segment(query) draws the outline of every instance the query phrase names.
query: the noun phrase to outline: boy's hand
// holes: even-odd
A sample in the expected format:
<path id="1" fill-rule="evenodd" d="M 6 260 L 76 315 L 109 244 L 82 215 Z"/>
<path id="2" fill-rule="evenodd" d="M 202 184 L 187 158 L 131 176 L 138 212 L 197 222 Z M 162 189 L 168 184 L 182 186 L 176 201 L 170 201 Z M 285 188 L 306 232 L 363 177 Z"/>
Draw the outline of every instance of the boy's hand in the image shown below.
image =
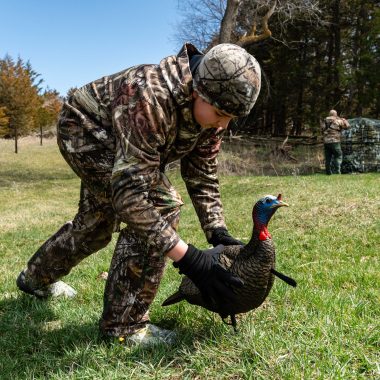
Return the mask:
<path id="1" fill-rule="evenodd" d="M 220 265 L 218 260 L 220 252 L 223 250 L 223 246 L 220 245 L 212 249 L 202 251 L 189 244 L 186 255 L 179 261 L 172 264 L 179 269 L 180 274 L 184 274 L 190 278 L 199 289 L 205 301 L 220 305 L 227 301 L 233 304 L 235 297 L 232 287 L 242 287 L 244 284 L 240 278 L 229 272 Z"/>
<path id="2" fill-rule="evenodd" d="M 215 229 L 214 228 L 211 238 L 207 241 L 215 247 L 220 244 L 225 245 L 244 245 L 244 243 L 232 237 L 229 233 L 227 229 L 222 227 L 219 227 Z"/>

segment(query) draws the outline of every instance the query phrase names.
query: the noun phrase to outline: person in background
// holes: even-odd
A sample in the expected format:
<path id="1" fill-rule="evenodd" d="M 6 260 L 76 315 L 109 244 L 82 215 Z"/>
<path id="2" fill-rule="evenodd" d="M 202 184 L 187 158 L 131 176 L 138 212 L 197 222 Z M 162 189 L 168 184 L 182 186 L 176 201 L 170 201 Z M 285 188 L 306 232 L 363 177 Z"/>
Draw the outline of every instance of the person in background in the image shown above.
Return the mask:
<path id="1" fill-rule="evenodd" d="M 165 175 L 165 166 L 176 160 L 180 160 L 181 174 L 208 242 L 214 246 L 241 243 L 230 235 L 225 224 L 217 174 L 217 157 L 223 136 L 230 121 L 234 118 L 247 115 L 255 104 L 261 86 L 261 71 L 256 59 L 239 46 L 231 44 L 219 44 L 204 54 L 187 42 L 177 55 L 166 57 L 158 64 L 145 64 L 132 67 L 110 76 L 106 76 L 70 92 L 61 112 L 57 127 L 57 140 L 62 155 L 81 180 L 79 210 L 73 220 L 66 223 L 36 251 L 16 280 L 19 289 L 40 298 L 63 295 L 74 296 L 76 291 L 60 279 L 83 259 L 106 246 L 110 242 L 113 232 L 119 232 L 105 288 L 103 313 L 99 323 L 102 336 L 140 343 L 172 342 L 176 334 L 150 323 L 148 310 L 155 296 L 164 271 L 166 258 L 170 258 L 181 273 L 186 275 L 197 285 L 203 296 L 217 303 L 233 302 L 234 296 L 233 288 L 244 285 L 241 280 L 222 268 L 218 263 L 218 248 L 200 250 L 182 240 L 176 231 L 183 201 Z M 120 230 L 121 221 L 127 225 Z"/>
<path id="2" fill-rule="evenodd" d="M 329 116 L 325 118 L 324 124 L 322 129 L 324 145 L 325 162 L 326 174 L 328 175 L 341 173 L 342 156 L 341 143 L 341 130 L 349 128 L 349 124 L 346 119 L 337 116 L 337 110 L 330 110 Z"/>

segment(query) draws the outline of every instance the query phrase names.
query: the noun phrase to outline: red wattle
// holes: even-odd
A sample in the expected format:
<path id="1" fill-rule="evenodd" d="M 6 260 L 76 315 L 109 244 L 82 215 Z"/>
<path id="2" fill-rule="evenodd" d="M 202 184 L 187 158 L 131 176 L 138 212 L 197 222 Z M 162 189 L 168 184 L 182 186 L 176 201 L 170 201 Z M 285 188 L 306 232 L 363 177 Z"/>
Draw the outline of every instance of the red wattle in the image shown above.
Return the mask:
<path id="1" fill-rule="evenodd" d="M 259 235 L 259 239 L 260 241 L 264 241 L 268 239 L 271 239 L 271 235 L 267 229 L 268 228 L 265 228 L 261 230 Z"/>

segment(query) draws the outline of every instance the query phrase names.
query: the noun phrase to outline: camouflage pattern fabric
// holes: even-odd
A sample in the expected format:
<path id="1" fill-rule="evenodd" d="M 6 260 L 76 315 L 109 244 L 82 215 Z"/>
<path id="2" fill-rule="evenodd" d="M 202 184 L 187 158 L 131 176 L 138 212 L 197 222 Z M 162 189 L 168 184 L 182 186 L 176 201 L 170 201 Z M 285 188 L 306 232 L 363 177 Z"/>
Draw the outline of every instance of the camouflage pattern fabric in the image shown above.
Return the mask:
<path id="1" fill-rule="evenodd" d="M 341 140 L 341 133 L 343 129 L 347 129 L 349 126 L 348 122 L 344 119 L 337 116 L 330 116 L 325 119 L 325 121 L 322 132 L 323 132 L 323 137 L 325 145 L 326 144 L 335 143 L 339 143 Z"/>
<path id="2" fill-rule="evenodd" d="M 80 200 L 78 213 L 73 220 L 66 223 L 52 236 L 41 246 L 28 262 L 27 270 L 25 276 L 26 283 L 33 289 L 39 289 L 56 281 L 69 273 L 71 269 L 86 257 L 104 247 L 110 242 L 115 225 L 115 215 L 110 202 L 104 201 L 94 196 L 82 183 Z"/>
<path id="3" fill-rule="evenodd" d="M 255 58 L 242 48 L 236 45 L 230 44 L 221 44 L 212 48 L 202 59 L 194 76 L 194 84 L 195 88 L 206 101 L 227 113 L 236 116 L 244 116 L 248 115 L 255 103 L 260 91 L 261 83 L 261 70 L 259 65 Z"/>
<path id="4" fill-rule="evenodd" d="M 322 129 L 323 135 L 324 144 L 325 166 L 326 174 L 341 174 L 342 152 L 340 145 L 341 137 L 341 133 L 343 129 L 347 129 L 349 126 L 348 121 L 344 119 L 333 115 L 326 118 Z M 336 114 L 336 111 L 330 111 L 333 112 Z"/>
<path id="5" fill-rule="evenodd" d="M 343 152 L 342 173 L 348 173 L 359 172 L 363 173 L 370 172 L 380 172 L 380 120 L 365 118 L 357 118 L 349 119 L 350 128 L 342 132 L 342 136 L 341 147 Z"/>
<path id="6" fill-rule="evenodd" d="M 324 144 L 325 163 L 326 173 L 326 174 L 330 175 L 331 174 L 341 174 L 342 152 L 340 143 L 330 143 L 328 144 Z"/>
<path id="7" fill-rule="evenodd" d="M 58 125 L 58 144 L 65 159 L 82 181 L 78 214 L 42 245 L 28 263 L 25 280 L 35 288 L 43 287 L 58 280 L 87 256 L 106 246 L 122 221 L 127 225 L 120 233 L 112 261 L 104 297 L 104 311 L 100 324 L 102 331 L 107 335 L 129 334 L 146 321 L 146 312 L 155 295 L 164 270 L 165 262 L 164 254 L 174 247 L 180 239 L 176 232 L 180 207 L 184 202 L 164 174 L 166 165 L 176 160 L 181 159 L 181 173 L 205 234 L 210 237 L 214 228 L 225 226 L 216 172 L 217 158 L 223 133 L 216 133 L 215 129 L 202 130 L 195 122 L 192 115 L 192 77 L 189 66 L 189 56 L 201 53 L 192 45 L 186 44 L 177 56 L 171 56 L 162 60 L 159 65 L 146 65 L 136 66 L 113 75 L 102 78 L 72 92 L 64 105 Z"/>
<path id="8" fill-rule="evenodd" d="M 105 336 L 123 336 L 132 334 L 142 327 L 143 324 L 149 321 L 148 314 L 148 310 L 150 305 L 153 301 L 156 294 L 162 277 L 164 272 L 166 260 L 163 255 L 152 247 L 148 248 L 144 240 L 127 228 L 120 232 L 115 251 L 112 260 L 108 278 L 106 284 L 103 313 L 100 322 L 100 329 Z M 174 229 L 180 215 L 174 211 L 172 215 L 168 216 L 168 220 L 172 219 Z"/>
<path id="9" fill-rule="evenodd" d="M 156 210 L 152 208 L 147 196 L 167 164 L 179 159 L 181 160 L 182 172 L 190 196 L 198 213 L 202 228 L 207 234 L 217 226 L 225 226 L 220 199 L 219 186 L 216 174 L 217 158 L 223 132 L 216 134 L 215 130 L 203 130 L 195 122 L 192 115 L 192 77 L 189 66 L 189 55 L 201 54 L 192 44 L 186 44 L 177 56 L 171 56 L 161 61 L 159 65 L 144 65 L 133 67 L 109 77 L 102 78 L 79 89 L 72 94 L 68 107 L 77 114 L 83 128 L 114 153 L 111 181 L 113 203 L 115 210 L 122 220 L 147 240 L 149 244 L 155 244 L 162 252 L 169 251 L 176 243 L 175 239 L 167 246 L 168 236 L 174 236 L 175 232 L 160 217 Z M 142 214 L 146 222 L 141 224 Z"/>

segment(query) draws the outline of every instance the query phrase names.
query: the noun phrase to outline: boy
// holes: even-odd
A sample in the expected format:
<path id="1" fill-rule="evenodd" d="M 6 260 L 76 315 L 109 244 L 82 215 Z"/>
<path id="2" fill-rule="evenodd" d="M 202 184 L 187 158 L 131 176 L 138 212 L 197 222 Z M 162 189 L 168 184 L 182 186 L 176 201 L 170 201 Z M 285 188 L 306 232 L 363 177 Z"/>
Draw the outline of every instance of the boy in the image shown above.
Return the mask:
<path id="1" fill-rule="evenodd" d="M 184 242 L 176 232 L 182 200 L 164 173 L 166 164 L 179 159 L 181 163 L 181 173 L 207 239 L 213 245 L 240 244 L 228 232 L 224 220 L 217 176 L 217 156 L 223 134 L 232 118 L 247 115 L 255 103 L 260 90 L 260 67 L 256 60 L 242 48 L 231 44 L 219 44 L 203 55 L 192 44 L 185 44 L 178 55 L 165 58 L 157 65 L 140 65 L 100 79 L 71 92 L 60 115 L 57 138 L 62 155 L 81 180 L 81 193 L 78 212 L 73 221 L 68 222 L 39 248 L 17 279 L 17 286 L 25 292 L 41 297 L 64 295 L 72 297 L 76 293 L 70 286 L 59 280 L 84 258 L 106 246 L 122 221 L 128 225 L 120 231 L 111 264 L 104 294 L 104 307 L 100 325 L 101 333 L 105 336 L 126 338 L 132 341 L 144 343 L 173 341 L 174 333 L 149 324 L 148 309 L 156 294 L 165 266 L 165 257 L 172 259 L 176 267 L 196 284 L 204 296 L 215 302 L 233 301 L 233 286 L 242 286 L 242 281 L 223 269 L 217 262 L 218 249 L 200 250 Z"/>

